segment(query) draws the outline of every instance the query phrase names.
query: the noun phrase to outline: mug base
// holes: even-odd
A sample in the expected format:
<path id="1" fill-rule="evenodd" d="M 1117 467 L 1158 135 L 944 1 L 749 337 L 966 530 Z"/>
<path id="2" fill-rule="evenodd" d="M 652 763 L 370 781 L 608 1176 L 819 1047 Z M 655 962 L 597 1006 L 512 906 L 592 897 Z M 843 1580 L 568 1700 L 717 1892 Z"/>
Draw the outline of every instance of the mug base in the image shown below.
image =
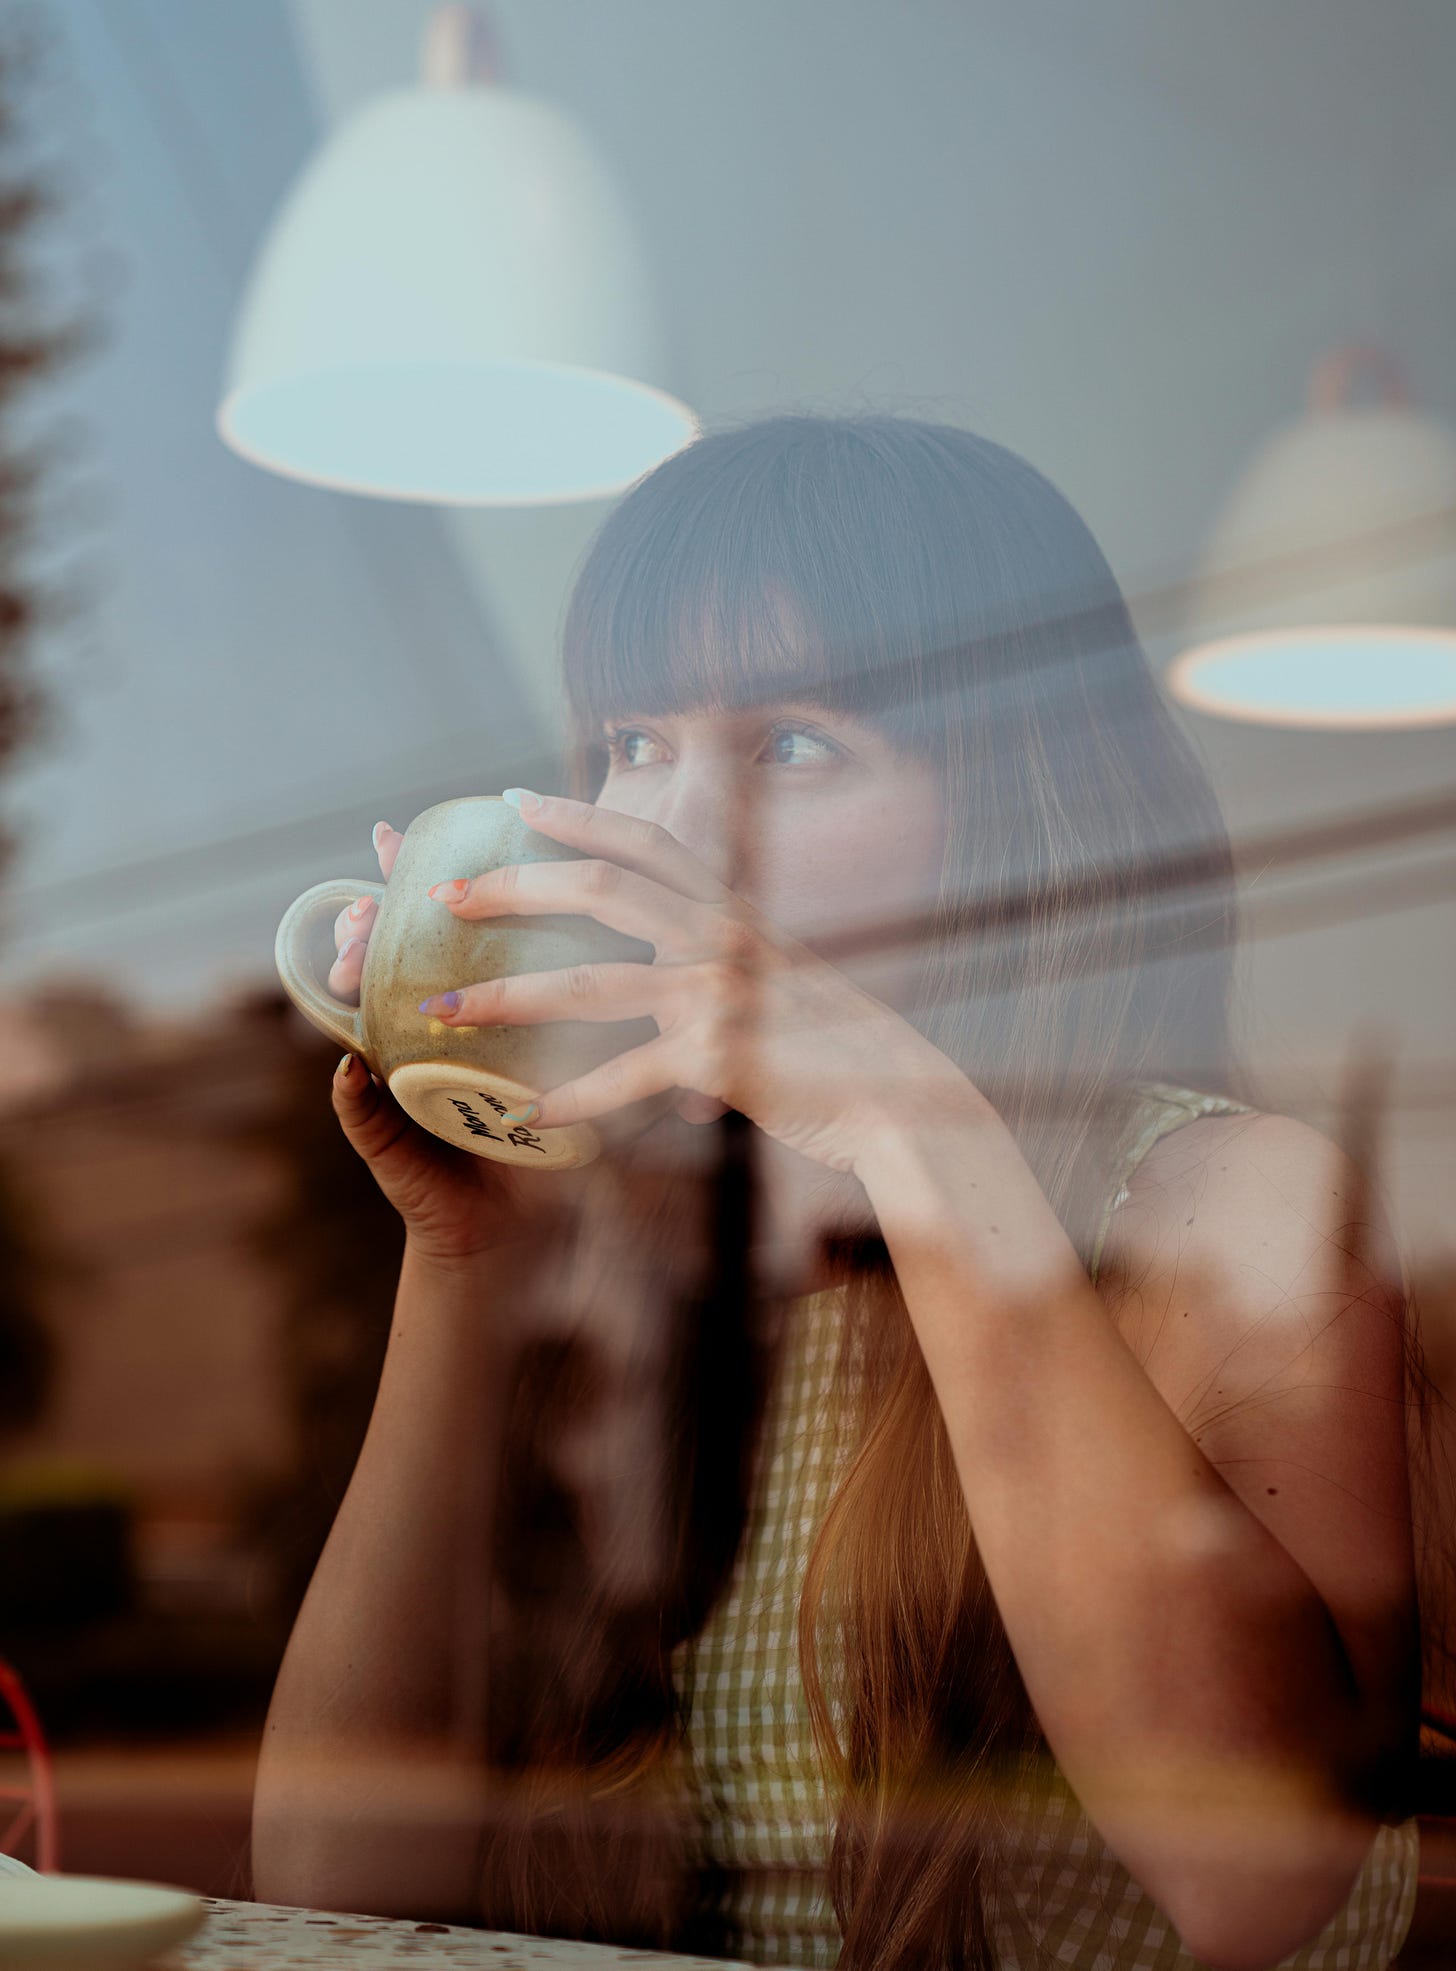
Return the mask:
<path id="1" fill-rule="evenodd" d="M 491 1071 L 472 1070 L 464 1063 L 431 1061 L 402 1064 L 387 1079 L 392 1096 L 412 1119 L 443 1140 L 470 1153 L 521 1167 L 563 1170 L 589 1162 L 601 1152 L 600 1134 L 587 1122 L 541 1130 L 504 1119 L 504 1111 L 524 1109 L 538 1092 Z"/>

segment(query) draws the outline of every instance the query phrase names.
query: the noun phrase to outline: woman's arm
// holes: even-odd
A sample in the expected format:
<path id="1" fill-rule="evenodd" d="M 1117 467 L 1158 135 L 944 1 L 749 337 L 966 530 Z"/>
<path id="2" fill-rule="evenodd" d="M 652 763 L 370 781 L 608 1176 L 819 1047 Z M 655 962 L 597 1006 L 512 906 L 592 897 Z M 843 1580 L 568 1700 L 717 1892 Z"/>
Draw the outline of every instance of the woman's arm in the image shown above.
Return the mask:
<path id="1" fill-rule="evenodd" d="M 1029 1695 L 1053 1751 L 1095 1826 L 1201 1959 L 1237 1971 L 1270 1965 L 1317 1932 L 1343 1902 L 1376 1829 L 1361 1783 L 1414 1735 L 1418 1655 L 1402 1403 L 1401 1302 L 1349 1257 L 1346 1203 L 1359 1179 L 1327 1140 L 1282 1116 L 1195 1123 L 1173 1137 L 1224 1131 L 1189 1182 L 1145 1183 L 1131 1260 L 1136 1320 L 1114 1322 L 1010 1134 L 990 1107 L 966 1084 L 948 1096 L 945 1127 L 887 1119 L 856 1166 L 889 1247 L 945 1419 L 979 1550 Z M 1137 1353 L 1120 1329 L 1141 1329 Z"/>
<path id="2" fill-rule="evenodd" d="M 275 1689 L 260 1756 L 253 1817 L 254 1893 L 259 1899 L 357 1912 L 468 1917 L 474 1898 L 474 1857 L 481 1824 L 480 1744 L 490 1444 L 496 1439 L 493 1308 L 522 1253 L 511 1245 L 471 1261 L 427 1260 L 407 1242 L 382 1380 L 361 1454 L 295 1625 Z"/>

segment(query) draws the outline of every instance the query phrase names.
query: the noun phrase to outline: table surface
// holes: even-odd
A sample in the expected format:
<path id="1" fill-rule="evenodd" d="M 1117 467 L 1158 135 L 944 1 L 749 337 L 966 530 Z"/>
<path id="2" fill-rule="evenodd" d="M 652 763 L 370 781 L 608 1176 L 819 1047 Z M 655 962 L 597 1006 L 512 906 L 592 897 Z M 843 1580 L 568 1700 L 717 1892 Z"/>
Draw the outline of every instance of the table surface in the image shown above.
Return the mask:
<path id="1" fill-rule="evenodd" d="M 696 1971 L 725 1971 L 728 1960 L 674 1955 L 473 1929 L 424 1921 L 340 1914 L 264 1904 L 205 1898 L 206 1923 L 187 1943 L 163 1961 L 171 1971 L 297 1971 L 300 1966 L 359 1967 L 359 1971 L 447 1971 L 537 1971 L 537 1967 L 557 1967 L 557 1971 L 601 1971 L 618 1964 L 692 1968 Z"/>

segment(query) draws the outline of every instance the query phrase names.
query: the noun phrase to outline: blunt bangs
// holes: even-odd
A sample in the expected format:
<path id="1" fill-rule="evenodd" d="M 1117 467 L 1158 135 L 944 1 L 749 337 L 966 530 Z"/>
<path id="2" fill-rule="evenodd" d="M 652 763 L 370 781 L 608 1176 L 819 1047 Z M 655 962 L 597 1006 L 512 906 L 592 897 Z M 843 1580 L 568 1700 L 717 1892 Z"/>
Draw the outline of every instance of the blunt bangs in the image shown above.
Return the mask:
<path id="1" fill-rule="evenodd" d="M 603 523 L 577 577 L 563 635 L 564 678 L 576 744 L 597 750 L 604 719 L 698 709 L 733 711 L 784 699 L 848 713 L 882 729 L 899 745 L 935 756 L 943 739 L 942 687 L 928 672 L 927 657 L 939 638 L 957 635 L 934 564 L 940 550 L 933 518 L 916 512 L 915 487 L 900 483 L 860 435 L 831 419 L 788 415 L 699 439 L 648 474 Z"/>

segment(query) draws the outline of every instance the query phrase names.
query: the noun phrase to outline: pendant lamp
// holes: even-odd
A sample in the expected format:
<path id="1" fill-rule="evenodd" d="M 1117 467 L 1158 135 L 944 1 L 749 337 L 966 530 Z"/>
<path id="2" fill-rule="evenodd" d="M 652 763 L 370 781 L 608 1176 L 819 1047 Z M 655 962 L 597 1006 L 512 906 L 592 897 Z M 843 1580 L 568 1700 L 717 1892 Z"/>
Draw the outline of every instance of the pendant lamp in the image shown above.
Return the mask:
<path id="1" fill-rule="evenodd" d="M 1353 346 L 1333 351 L 1314 367 L 1304 416 L 1275 436 L 1245 471 L 1211 536 L 1190 593 L 1193 640 L 1166 671 L 1167 687 L 1181 702 L 1222 718 L 1320 730 L 1390 729 L 1456 721 L 1456 432 L 1415 409 L 1400 370 L 1383 351 Z M 1374 377 L 1376 400 L 1356 401 L 1353 387 L 1363 373 Z"/>
<path id="2" fill-rule="evenodd" d="M 692 412 L 667 390 L 645 256 L 626 205 L 585 133 L 549 101 L 502 86 L 485 23 L 468 5 L 438 7 L 425 28 L 419 84 L 373 98 L 320 147 L 286 197 L 256 258 L 238 316 L 216 428 L 230 448 L 262 467 L 311 484 L 383 498 L 468 506 L 531 506 L 612 496 L 699 434 Z"/>

